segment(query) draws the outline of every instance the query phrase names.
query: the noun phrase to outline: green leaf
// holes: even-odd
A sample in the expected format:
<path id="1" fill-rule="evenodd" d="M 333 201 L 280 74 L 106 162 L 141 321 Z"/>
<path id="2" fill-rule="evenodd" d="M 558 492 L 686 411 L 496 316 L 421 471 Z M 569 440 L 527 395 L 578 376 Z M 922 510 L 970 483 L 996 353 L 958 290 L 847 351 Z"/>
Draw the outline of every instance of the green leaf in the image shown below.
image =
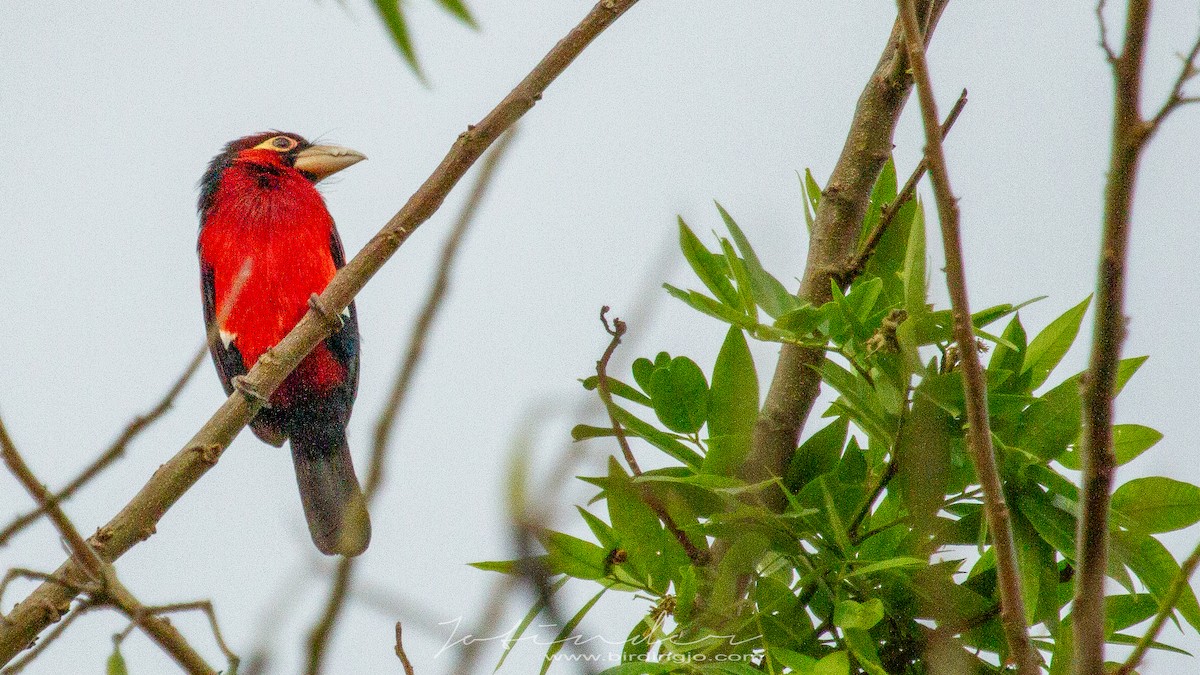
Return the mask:
<path id="1" fill-rule="evenodd" d="M 1015 345 L 1018 349 L 1014 350 L 1001 343 L 997 346 L 989 362 L 987 369 L 991 380 L 995 378 L 999 372 L 1006 371 L 1013 373 L 1021 373 L 1023 368 L 1027 341 L 1027 335 L 1020 321 L 1019 315 L 1015 315 L 1002 334 L 1002 338 L 1010 344 Z M 1004 389 L 1008 391 L 1014 391 L 1013 387 L 1006 381 Z"/>
<path id="2" fill-rule="evenodd" d="M 1156 599 L 1161 602 L 1167 595 L 1174 579 L 1180 572 L 1179 564 L 1161 542 L 1151 536 L 1133 532 L 1116 530 L 1112 532 L 1111 547 L 1114 557 L 1132 570 Z M 1195 630 L 1200 630 L 1200 606 L 1191 586 L 1187 584 L 1175 607 Z"/>
<path id="3" fill-rule="evenodd" d="M 708 401 L 708 384 L 703 372 L 698 365 L 689 358 L 680 356 L 673 358 L 666 367 L 658 367 L 653 371 L 649 389 L 654 410 L 659 420 L 669 429 L 678 433 L 689 434 L 699 431 L 706 421 Z"/>
<path id="4" fill-rule="evenodd" d="M 578 424 L 572 428 L 571 433 L 573 441 L 580 441 L 593 438 L 615 436 L 615 433 L 611 427 L 599 427 L 583 424 Z"/>
<path id="5" fill-rule="evenodd" d="M 927 560 L 916 558 L 903 556 L 899 556 L 886 560 L 869 564 L 843 576 L 845 579 L 871 574 L 880 571 L 904 567 L 919 567 L 927 565 Z M 871 602 L 878 602 L 878 600 L 874 600 Z"/>
<path id="6" fill-rule="evenodd" d="M 478 30 L 478 25 L 466 6 L 461 0 L 436 0 L 444 9 L 467 26 Z"/>
<path id="7" fill-rule="evenodd" d="M 687 304 L 698 311 L 736 326 L 753 327 L 757 323 L 755 319 L 701 293 L 694 291 L 685 291 L 668 284 L 662 284 L 669 294 Z"/>
<path id="8" fill-rule="evenodd" d="M 607 573 L 605 562 L 608 552 L 602 547 L 567 534 L 550 530 L 542 530 L 537 537 L 547 552 L 546 565 L 552 573 L 563 573 L 576 578 L 593 580 L 605 577 Z"/>
<path id="9" fill-rule="evenodd" d="M 507 560 L 503 561 L 485 561 L 468 563 L 469 566 L 484 571 L 496 572 L 510 575 L 518 573 L 517 567 L 521 560 Z"/>
<path id="10" fill-rule="evenodd" d="M 614 396 L 618 396 L 646 406 L 652 406 L 650 398 L 633 387 L 611 376 L 606 376 L 608 391 Z M 594 375 L 581 380 L 585 390 L 592 391 L 598 388 L 599 379 L 598 375 Z"/>
<path id="11" fill-rule="evenodd" d="M 878 623 L 885 616 L 882 601 L 876 598 L 861 604 L 852 600 L 845 600 L 838 603 L 835 609 L 834 618 L 834 625 L 843 628 L 855 628 L 868 630 Z"/>
<path id="12" fill-rule="evenodd" d="M 758 315 L 759 307 L 755 298 L 749 271 L 746 263 L 737 253 L 733 245 L 728 238 L 720 237 L 719 240 L 726 262 L 733 274 L 739 296 L 740 306 L 744 308 L 744 314 L 757 325 Z"/>
<path id="13" fill-rule="evenodd" d="M 617 541 L 611 527 L 601 519 L 577 504 L 577 510 L 594 535 L 603 547 L 611 550 L 617 547 Z"/>
<path id="14" fill-rule="evenodd" d="M 1113 426 L 1113 442 L 1117 465 L 1124 465 L 1155 445 L 1163 438 L 1163 434 L 1156 430 L 1145 426 L 1133 424 L 1125 424 Z M 1078 447 L 1074 446 L 1057 458 L 1058 462 L 1068 469 L 1081 470 L 1081 461 Z"/>
<path id="15" fill-rule="evenodd" d="M 848 654 L 844 651 L 837 651 L 829 654 L 820 659 L 816 664 L 811 672 L 811 675 L 849 675 L 850 671 L 850 666 Z"/>
<path id="16" fill-rule="evenodd" d="M 821 189 L 814 179 L 810 169 L 806 169 L 802 182 L 802 186 L 805 198 L 804 202 L 806 222 L 810 231 L 815 220 L 815 216 L 818 209 L 822 194 Z"/>
<path id="17" fill-rule="evenodd" d="M 709 451 L 703 462 L 704 472 L 733 476 L 749 450 L 750 439 L 758 413 L 759 397 L 758 383 L 754 363 L 743 332 L 738 327 L 730 327 L 713 369 L 712 382 L 709 392 L 708 427 L 710 438 Z"/>
<path id="18" fill-rule="evenodd" d="M 546 597 L 540 596 L 509 636 L 504 642 L 505 647 L 493 671 L 499 671 L 511 651 L 521 640 L 522 635 L 535 618 L 540 614 L 545 607 Z M 563 576 L 552 584 L 548 596 L 552 598 L 562 587 L 566 582 L 568 577 Z"/>
<path id="19" fill-rule="evenodd" d="M 680 248 L 693 270 L 704 284 L 722 303 L 744 311 L 740 297 L 728 279 L 730 272 L 728 265 L 723 257 L 708 250 L 681 217 L 678 217 L 679 228 Z"/>
<path id="20" fill-rule="evenodd" d="M 846 643 L 862 668 L 870 675 L 890 675 L 882 666 L 876 647 L 876 642 L 866 630 L 859 628 L 845 628 L 844 633 Z"/>
<path id="21" fill-rule="evenodd" d="M 1024 362 L 1022 373 L 1027 372 L 1031 373 L 1030 388 L 1035 390 L 1045 382 L 1050 373 L 1065 355 L 1073 343 L 1079 331 L 1083 319 L 1091 300 L 1090 294 L 1086 299 L 1057 318 L 1037 335 L 1029 344 Z"/>
<path id="22" fill-rule="evenodd" d="M 642 438 L 658 449 L 686 465 L 693 468 L 699 468 L 704 460 L 698 453 L 680 442 L 670 435 L 663 432 L 624 409 L 618 406 L 614 405 L 611 411 L 613 415 L 621 424 L 628 434 Z"/>
<path id="23" fill-rule="evenodd" d="M 819 371 L 823 380 L 841 394 L 846 409 L 853 414 L 854 421 L 870 435 L 880 438 L 891 438 L 881 407 L 874 390 L 861 377 L 852 373 L 830 359 L 826 359 L 820 367 Z"/>
<path id="24" fill-rule="evenodd" d="M 395 44 L 406 62 L 414 74 L 423 84 L 427 81 L 421 68 L 409 33 L 404 15 L 401 9 L 399 0 L 374 0 L 374 5 L 380 17 L 389 31 Z"/>
<path id="25" fill-rule="evenodd" d="M 923 210 L 918 203 L 910 228 L 902 274 L 904 285 L 905 300 L 904 307 L 909 314 L 910 319 L 928 313 L 926 302 L 926 236 Z"/>
<path id="26" fill-rule="evenodd" d="M 797 492 L 805 485 L 818 476 L 832 471 L 837 464 L 848 433 L 849 419 L 843 415 L 802 443 L 794 455 L 785 474 L 785 483 L 792 492 Z"/>
<path id="27" fill-rule="evenodd" d="M 572 618 L 568 620 L 547 650 L 540 675 L 545 675 L 549 668 L 554 662 L 554 657 L 571 638 L 571 634 L 590 610 L 609 588 L 605 586 L 582 607 Z"/>
<path id="28" fill-rule="evenodd" d="M 1156 614 L 1159 607 L 1157 600 L 1148 592 L 1138 594 L 1112 595 L 1105 597 L 1106 609 L 1106 636 L 1138 624 Z"/>
<path id="29" fill-rule="evenodd" d="M 126 664 L 118 647 L 114 643 L 114 648 L 107 660 L 106 667 L 106 671 L 107 675 L 128 675 Z"/>
<path id="30" fill-rule="evenodd" d="M 1200 487 L 1165 477 L 1149 477 L 1134 479 L 1120 486 L 1112 496 L 1111 509 L 1123 515 L 1130 527 L 1145 533 L 1159 533 L 1182 529 L 1200 521 Z"/>
<path id="31" fill-rule="evenodd" d="M 801 304 L 798 298 L 790 293 L 776 278 L 766 272 L 743 232 L 730 215 L 719 203 L 715 203 L 721 216 L 730 232 L 735 244 L 744 260 L 750 276 L 751 285 L 756 302 L 770 317 L 777 318 Z"/>

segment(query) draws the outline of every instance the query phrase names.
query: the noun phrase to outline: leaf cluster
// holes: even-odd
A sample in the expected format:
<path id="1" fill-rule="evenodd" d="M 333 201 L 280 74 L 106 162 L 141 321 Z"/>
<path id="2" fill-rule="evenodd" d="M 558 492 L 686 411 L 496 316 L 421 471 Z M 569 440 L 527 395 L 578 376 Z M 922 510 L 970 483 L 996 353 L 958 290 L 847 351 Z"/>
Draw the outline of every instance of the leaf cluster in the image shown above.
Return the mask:
<path id="1" fill-rule="evenodd" d="M 631 383 L 610 377 L 611 414 L 625 434 L 661 454 L 666 466 L 631 476 L 613 456 L 606 475 L 582 478 L 598 490 L 592 502 L 603 510 L 578 509 L 594 541 L 546 530 L 542 562 L 554 574 L 599 585 L 598 593 L 564 627 L 559 640 L 566 639 L 603 593 L 625 592 L 647 599 L 648 611 L 629 631 L 620 665 L 605 671 L 609 675 L 644 673 L 926 673 L 930 653 L 954 665 L 955 672 L 1000 672 L 1006 657 L 995 568 L 978 481 L 965 442 L 965 403 L 949 312 L 928 305 L 924 218 L 918 202 L 902 207 L 860 276 L 820 307 L 803 302 L 766 270 L 732 215 L 716 205 L 727 231 L 711 251 L 680 218 L 680 249 L 705 290 L 665 287 L 671 295 L 729 326 L 710 376 L 692 359 L 663 353 L 633 362 Z M 1069 673 L 1078 488 L 1064 471 L 1079 469 L 1080 373 L 1049 386 L 1050 378 L 1075 340 L 1091 298 L 1073 306 L 1030 339 L 1014 304 L 991 307 L 972 316 L 980 351 L 991 351 L 986 373 L 993 440 L 1014 528 L 1027 616 L 1049 673 Z M 1108 598 L 1108 642 L 1121 645 L 1137 641 L 1126 630 L 1156 613 L 1180 567 L 1156 536 L 1200 521 L 1200 487 L 1159 476 L 1127 481 L 1113 494 L 1110 577 L 1121 590 Z M 758 413 L 760 384 L 746 338 L 819 348 L 830 354 L 820 369 L 821 380 L 838 395 L 823 413 L 827 421 L 798 447 L 784 477 L 749 485 L 739 475 Z M 1129 462 L 1161 440 L 1161 433 L 1129 423 L 1115 428 L 1118 463 Z M 896 194 L 896 174 L 890 161 L 876 185 L 862 231 L 870 231 Z M 1189 587 L 1175 609 L 1183 620 L 1200 631 L 1200 605 Z M 779 514 L 752 497 L 767 490 L 782 492 L 788 506 Z M 613 437 L 613 428 L 577 425 L 575 440 Z M 1123 386 L 1146 360 L 1141 356 L 1121 361 L 1119 381 Z M 669 525 L 676 527 L 697 550 L 718 552 L 711 559 L 690 557 Z M 821 193 L 808 174 L 805 179 L 806 210 L 815 209 Z M 477 564 L 483 568 L 512 573 L 516 561 Z M 989 327 L 1008 317 L 999 334 Z M 595 390 L 596 376 L 583 381 Z"/>

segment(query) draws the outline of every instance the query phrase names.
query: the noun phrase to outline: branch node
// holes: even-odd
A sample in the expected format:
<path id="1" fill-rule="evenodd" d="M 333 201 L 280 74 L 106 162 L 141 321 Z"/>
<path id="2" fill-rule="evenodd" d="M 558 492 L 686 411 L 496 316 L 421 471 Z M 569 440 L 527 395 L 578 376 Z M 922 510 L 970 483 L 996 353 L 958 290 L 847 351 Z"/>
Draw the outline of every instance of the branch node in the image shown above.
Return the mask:
<path id="1" fill-rule="evenodd" d="M 342 316 L 331 311 L 322 300 L 318 294 L 313 293 L 309 296 L 307 304 L 316 314 L 320 316 L 333 333 L 341 330 L 344 326 L 344 320 Z"/>
<path id="2" fill-rule="evenodd" d="M 222 451 L 222 447 L 217 444 L 207 444 L 192 447 L 191 450 L 197 454 L 200 461 L 211 466 L 216 464 Z"/>
<path id="3" fill-rule="evenodd" d="M 250 401 L 259 403 L 264 408 L 271 408 L 268 398 L 260 393 L 255 387 L 244 375 L 239 375 L 232 378 L 231 383 L 234 389 L 238 391 Z M 268 351 L 260 360 L 269 356 L 272 352 Z M 215 463 L 215 457 L 212 461 Z"/>

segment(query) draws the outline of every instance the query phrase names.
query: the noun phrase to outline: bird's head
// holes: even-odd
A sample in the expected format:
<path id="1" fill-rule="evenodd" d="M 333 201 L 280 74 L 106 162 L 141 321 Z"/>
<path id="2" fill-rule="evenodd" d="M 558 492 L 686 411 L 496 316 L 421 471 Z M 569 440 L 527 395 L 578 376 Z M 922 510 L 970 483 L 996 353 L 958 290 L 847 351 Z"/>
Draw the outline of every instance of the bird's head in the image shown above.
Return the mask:
<path id="1" fill-rule="evenodd" d="M 360 153 L 351 149 L 334 145 L 313 145 L 297 134 L 275 131 L 271 131 L 240 138 L 227 144 L 221 153 L 213 158 L 200 182 L 201 191 L 198 208 L 202 215 L 212 204 L 221 182 L 227 171 L 233 170 L 252 175 L 265 185 L 275 179 L 301 177 L 313 184 L 367 158 Z"/>

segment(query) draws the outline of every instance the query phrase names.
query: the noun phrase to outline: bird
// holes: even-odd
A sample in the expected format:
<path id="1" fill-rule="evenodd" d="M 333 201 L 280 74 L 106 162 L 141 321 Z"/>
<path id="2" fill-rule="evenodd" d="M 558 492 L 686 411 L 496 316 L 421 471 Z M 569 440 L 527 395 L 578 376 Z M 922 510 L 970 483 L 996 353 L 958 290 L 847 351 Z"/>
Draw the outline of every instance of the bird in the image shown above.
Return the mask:
<path id="1" fill-rule="evenodd" d="M 320 309 L 318 296 L 346 261 L 343 246 L 333 220 L 316 185 L 325 178 L 365 159 L 361 153 L 341 146 L 312 144 L 298 134 L 270 131 L 233 140 L 212 159 L 199 183 L 197 252 L 199 257 L 203 313 L 211 355 L 226 395 L 245 388 L 241 378 L 304 317 L 312 301 Z M 276 448 L 289 441 L 302 504 L 313 543 L 325 555 L 357 556 L 365 550 L 370 542 L 370 521 L 364 496 L 355 474 L 346 435 L 359 380 L 360 340 L 355 306 L 352 302 L 341 315 L 326 318 L 339 327 L 308 354 L 268 399 L 249 424 L 255 436 Z"/>

